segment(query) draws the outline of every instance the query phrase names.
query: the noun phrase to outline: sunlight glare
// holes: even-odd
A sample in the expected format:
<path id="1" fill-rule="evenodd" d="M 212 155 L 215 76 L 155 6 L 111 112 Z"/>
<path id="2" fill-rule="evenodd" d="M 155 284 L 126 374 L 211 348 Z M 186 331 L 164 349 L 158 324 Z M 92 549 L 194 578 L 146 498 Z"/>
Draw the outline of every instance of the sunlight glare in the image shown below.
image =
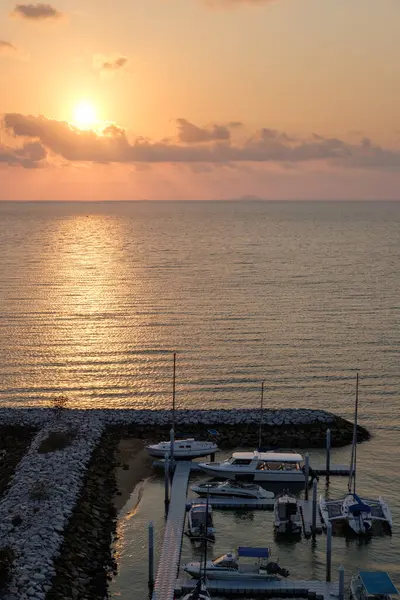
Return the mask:
<path id="1" fill-rule="evenodd" d="M 91 103 L 87 101 L 82 101 L 76 105 L 73 111 L 73 115 L 72 124 L 81 129 L 92 129 L 96 125 L 98 121 L 95 107 Z"/>

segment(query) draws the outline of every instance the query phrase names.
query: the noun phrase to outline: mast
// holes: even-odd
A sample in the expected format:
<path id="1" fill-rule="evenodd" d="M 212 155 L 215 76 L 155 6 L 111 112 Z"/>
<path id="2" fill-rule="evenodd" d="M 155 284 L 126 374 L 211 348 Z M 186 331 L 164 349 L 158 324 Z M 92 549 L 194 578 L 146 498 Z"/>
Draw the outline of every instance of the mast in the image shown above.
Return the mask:
<path id="1" fill-rule="evenodd" d="M 204 554 L 203 558 L 204 562 L 203 571 L 203 580 L 205 584 L 206 578 L 206 572 L 207 554 L 208 532 L 208 523 L 209 501 L 209 485 L 207 488 L 206 513 L 205 519 L 206 521 L 204 537 L 203 541 L 204 545 Z"/>
<path id="2" fill-rule="evenodd" d="M 175 427 L 175 398 L 176 378 L 176 352 L 174 352 L 173 357 L 173 378 L 172 399 L 172 428 L 174 431 Z"/>
<path id="3" fill-rule="evenodd" d="M 258 448 L 260 451 L 261 446 L 262 432 L 262 427 L 263 411 L 263 407 L 264 387 L 264 381 L 262 381 L 261 388 L 261 396 L 260 415 L 259 434 Z"/>
<path id="4" fill-rule="evenodd" d="M 357 432 L 358 410 L 358 395 L 359 379 L 359 375 L 357 371 L 356 380 L 356 391 L 355 414 L 355 422 L 354 445 L 354 460 L 353 483 L 353 492 L 355 495 L 356 491 L 356 469 L 357 447 Z"/>
<path id="5" fill-rule="evenodd" d="M 358 389 L 359 375 L 357 371 L 356 378 L 356 398 L 355 402 L 354 423 L 353 433 L 352 448 L 350 465 L 350 469 L 348 485 L 348 492 L 351 493 L 352 491 L 352 481 L 353 483 L 353 493 L 355 493 L 356 473 L 356 456 L 357 434 L 358 406 Z"/>

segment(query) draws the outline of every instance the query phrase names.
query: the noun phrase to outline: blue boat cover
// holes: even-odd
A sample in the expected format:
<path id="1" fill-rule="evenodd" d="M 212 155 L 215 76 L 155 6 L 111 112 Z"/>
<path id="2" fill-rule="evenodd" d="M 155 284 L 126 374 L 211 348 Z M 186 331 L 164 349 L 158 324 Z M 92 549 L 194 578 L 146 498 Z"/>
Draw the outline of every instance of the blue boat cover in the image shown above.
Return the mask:
<path id="1" fill-rule="evenodd" d="M 399 593 L 387 572 L 379 571 L 372 572 L 360 571 L 359 576 L 365 589 L 367 593 L 371 595 L 389 594 L 397 594 Z"/>
<path id="2" fill-rule="evenodd" d="M 218 432 L 214 429 L 209 429 L 207 430 L 209 434 L 214 436 L 218 435 Z"/>
<path id="3" fill-rule="evenodd" d="M 238 555 L 240 556 L 256 558 L 268 558 L 270 553 L 270 552 L 269 548 L 261 548 L 243 547 L 239 547 L 238 550 Z"/>
<path id="4" fill-rule="evenodd" d="M 360 512 L 368 513 L 372 511 L 371 510 L 370 506 L 365 504 L 361 502 L 361 503 L 353 505 L 352 504 L 349 508 L 349 512 L 351 513 Z"/>

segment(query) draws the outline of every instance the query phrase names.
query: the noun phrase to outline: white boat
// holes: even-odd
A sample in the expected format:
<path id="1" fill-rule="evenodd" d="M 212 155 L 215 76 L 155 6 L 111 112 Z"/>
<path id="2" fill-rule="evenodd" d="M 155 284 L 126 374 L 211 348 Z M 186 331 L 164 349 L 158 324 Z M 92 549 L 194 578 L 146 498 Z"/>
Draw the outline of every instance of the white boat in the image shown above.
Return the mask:
<path id="1" fill-rule="evenodd" d="M 303 458 L 300 454 L 288 452 L 286 453 L 253 451 L 255 452 L 235 452 L 229 459 L 222 462 L 214 462 L 199 463 L 200 468 L 212 476 L 218 478 L 223 478 L 240 480 L 250 482 L 268 482 L 291 483 L 299 483 L 304 484 L 305 476 L 302 468 Z"/>
<path id="2" fill-rule="evenodd" d="M 392 518 L 390 509 L 381 496 L 376 500 L 371 500 L 363 498 L 357 495 L 356 490 L 357 437 L 358 405 L 358 391 L 359 377 L 357 372 L 356 381 L 356 388 L 355 411 L 352 450 L 350 465 L 350 471 L 348 485 L 348 493 L 344 498 L 337 500 L 328 500 L 320 499 L 320 510 L 322 519 L 324 523 L 342 521 L 357 535 L 367 535 L 372 533 L 372 526 L 374 522 L 379 522 L 387 525 L 391 530 L 392 524 Z"/>
<path id="3" fill-rule="evenodd" d="M 289 571 L 281 567 L 275 562 L 267 562 L 270 555 L 270 550 L 266 548 L 239 547 L 237 553 L 230 552 L 210 561 L 207 561 L 204 571 L 208 579 L 236 579 L 240 578 L 249 579 L 278 580 L 280 576 L 285 577 L 289 576 Z M 199 578 L 203 570 L 203 565 L 199 562 L 192 562 L 184 564 L 183 570 L 195 578 Z M 246 564 L 240 559 L 245 557 L 258 559 L 258 563 Z"/>
<path id="4" fill-rule="evenodd" d="M 328 500 L 321 498 L 319 502 L 321 517 L 326 526 L 330 522 L 333 524 L 342 522 L 348 526 L 352 531 L 358 535 L 364 535 L 372 533 L 372 528 L 375 523 L 379 523 L 391 530 L 392 526 L 392 515 L 389 507 L 382 497 L 375 499 L 369 499 L 363 498 L 352 492 L 347 494 L 344 498 L 336 500 Z"/>
<path id="5" fill-rule="evenodd" d="M 381 571 L 367 572 L 369 571 L 360 571 L 358 574 L 352 577 L 350 585 L 350 595 L 353 600 L 391 600 L 392 596 L 400 594 L 394 585 L 388 573 Z"/>
<path id="6" fill-rule="evenodd" d="M 196 541 L 201 541 L 206 535 L 207 541 L 215 541 L 215 530 L 212 517 L 212 509 L 211 505 L 205 505 L 202 503 L 193 503 L 188 513 L 188 530 L 186 533 L 191 540 Z"/>
<path id="7" fill-rule="evenodd" d="M 173 450 L 173 458 L 177 460 L 186 460 L 194 458 L 207 456 L 215 453 L 219 451 L 218 445 L 211 441 L 198 441 L 193 438 L 186 438 L 188 439 L 176 440 L 174 441 Z M 157 444 L 145 446 L 150 456 L 157 458 L 164 458 L 166 453 L 171 456 L 171 441 L 164 441 Z"/>
<path id="8" fill-rule="evenodd" d="M 172 418 L 171 439 L 167 441 L 163 441 L 159 443 L 146 446 L 149 455 L 155 458 L 165 458 L 166 453 L 171 459 L 180 460 L 189 460 L 195 458 L 203 457 L 215 454 L 219 449 L 216 443 L 212 441 L 199 441 L 192 438 L 181 439 L 175 440 L 175 401 L 176 379 L 176 352 L 173 355 L 173 377 L 172 400 Z M 208 431 L 210 435 L 217 435 L 217 431 L 209 429 Z"/>
<path id="9" fill-rule="evenodd" d="M 223 482 L 211 482 L 203 484 L 193 484 L 190 489 L 200 496 L 205 497 L 208 493 L 214 497 L 222 497 L 233 498 L 235 497 L 251 499 L 261 499 L 274 498 L 274 493 L 264 490 L 260 485 L 232 480 L 228 480 Z"/>
<path id="10" fill-rule="evenodd" d="M 302 528 L 302 521 L 300 511 L 296 497 L 286 492 L 284 492 L 276 497 L 274 508 L 274 514 L 275 518 L 274 525 L 276 533 L 289 534 L 301 534 Z"/>
<path id="11" fill-rule="evenodd" d="M 203 579 L 199 579 L 194 589 L 190 592 L 183 596 L 183 600 L 211 600 L 211 597 L 207 589 L 207 585 Z"/>

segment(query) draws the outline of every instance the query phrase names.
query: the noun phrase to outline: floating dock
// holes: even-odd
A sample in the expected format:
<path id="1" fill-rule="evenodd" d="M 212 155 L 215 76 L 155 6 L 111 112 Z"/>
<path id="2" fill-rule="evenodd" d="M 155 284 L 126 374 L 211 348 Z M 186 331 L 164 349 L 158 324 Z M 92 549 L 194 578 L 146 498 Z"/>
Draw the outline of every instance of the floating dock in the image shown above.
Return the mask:
<path id="1" fill-rule="evenodd" d="M 312 508 L 313 504 L 312 500 L 298 500 L 298 505 L 299 505 L 302 518 L 303 526 L 303 532 L 305 537 L 309 537 L 313 534 L 312 521 Z M 316 512 L 316 518 L 315 529 L 314 533 L 322 533 L 323 527 L 319 508 L 319 504 L 317 501 Z"/>
<path id="2" fill-rule="evenodd" d="M 337 583 L 319 581 L 287 580 L 266 580 L 246 579 L 227 580 L 207 580 L 207 588 L 211 594 L 222 595 L 246 595 L 278 598 L 306 598 L 320 600 L 337 600 L 339 596 L 339 587 Z M 192 579 L 179 579 L 176 583 L 175 593 L 179 596 L 191 591 L 196 586 L 196 581 Z"/>
<path id="3" fill-rule="evenodd" d="M 168 515 L 165 528 L 164 539 L 154 586 L 153 596 L 153 600 L 173 600 L 175 591 L 176 580 L 180 564 L 181 549 L 186 510 L 186 498 L 187 490 L 191 468 L 189 461 L 179 461 L 176 465 L 173 477 Z"/>

